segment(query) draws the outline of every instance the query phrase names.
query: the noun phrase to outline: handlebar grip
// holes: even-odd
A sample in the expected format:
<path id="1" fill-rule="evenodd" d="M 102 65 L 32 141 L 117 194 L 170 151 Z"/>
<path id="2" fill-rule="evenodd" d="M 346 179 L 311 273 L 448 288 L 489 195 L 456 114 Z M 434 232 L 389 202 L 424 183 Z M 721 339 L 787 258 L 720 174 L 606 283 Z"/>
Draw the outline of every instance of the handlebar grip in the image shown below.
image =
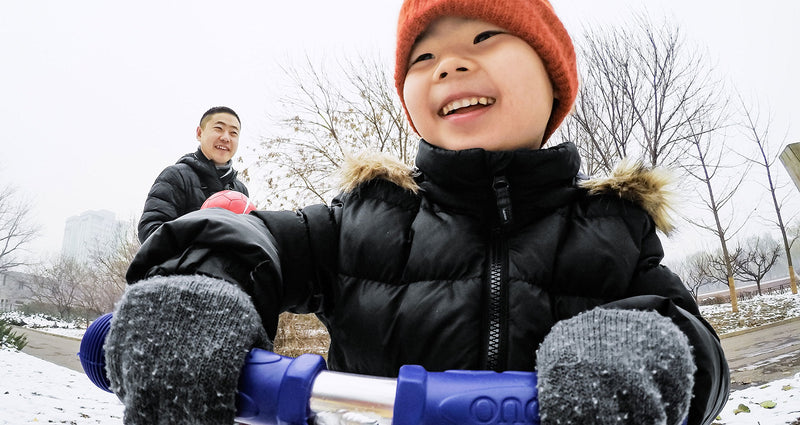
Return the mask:
<path id="1" fill-rule="evenodd" d="M 401 366 L 398 378 L 392 425 L 472 424 L 479 425 L 506 423 L 540 425 L 536 372 L 514 372 L 468 371 L 456 370 L 444 372 L 428 372 L 420 366 L 412 365 Z"/>
<path id="2" fill-rule="evenodd" d="M 305 425 L 310 414 L 309 401 L 314 380 L 318 374 L 327 368 L 324 360 L 320 355 L 304 354 L 296 358 L 284 357 L 269 351 L 255 348 L 251 350 L 247 357 L 239 382 L 238 393 L 236 398 L 237 422 L 249 424 Z"/>

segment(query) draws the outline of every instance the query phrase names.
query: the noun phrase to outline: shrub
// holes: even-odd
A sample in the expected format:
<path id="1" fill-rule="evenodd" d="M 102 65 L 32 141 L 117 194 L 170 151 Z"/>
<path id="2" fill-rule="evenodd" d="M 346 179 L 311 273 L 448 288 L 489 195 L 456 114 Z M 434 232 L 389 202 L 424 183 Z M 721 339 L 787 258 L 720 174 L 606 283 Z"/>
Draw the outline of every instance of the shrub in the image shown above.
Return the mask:
<path id="1" fill-rule="evenodd" d="M 23 349 L 27 344 L 27 340 L 26 336 L 17 334 L 6 320 L 0 317 L 0 348 L 10 348 L 18 351 Z"/>

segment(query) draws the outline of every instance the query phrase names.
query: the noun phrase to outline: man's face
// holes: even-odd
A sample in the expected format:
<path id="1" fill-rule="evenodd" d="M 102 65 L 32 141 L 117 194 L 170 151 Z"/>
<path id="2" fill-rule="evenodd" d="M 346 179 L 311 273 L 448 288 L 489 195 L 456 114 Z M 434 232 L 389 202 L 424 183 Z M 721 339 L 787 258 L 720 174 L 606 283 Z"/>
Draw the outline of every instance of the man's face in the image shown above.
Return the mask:
<path id="1" fill-rule="evenodd" d="M 227 113 L 216 113 L 207 118 L 207 122 L 203 125 L 197 127 L 197 139 L 200 143 L 201 149 L 205 156 L 211 160 L 217 165 L 222 165 L 228 162 L 237 151 L 239 138 L 240 124 L 236 117 Z"/>
<path id="2" fill-rule="evenodd" d="M 403 92 L 407 110 L 419 134 L 427 141 L 442 148 L 454 150 L 481 148 L 489 150 L 539 149 L 553 107 L 553 89 L 542 60 L 529 44 L 500 27 L 479 20 L 451 17 L 444 17 L 433 22 L 423 36 L 412 49 Z"/>

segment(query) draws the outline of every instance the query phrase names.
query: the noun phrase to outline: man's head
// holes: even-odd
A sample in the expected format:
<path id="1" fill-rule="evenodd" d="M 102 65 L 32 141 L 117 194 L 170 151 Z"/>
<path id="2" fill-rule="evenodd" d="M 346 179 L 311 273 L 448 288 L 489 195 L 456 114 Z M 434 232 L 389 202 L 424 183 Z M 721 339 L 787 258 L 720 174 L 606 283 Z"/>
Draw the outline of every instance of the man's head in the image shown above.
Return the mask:
<path id="1" fill-rule="evenodd" d="M 201 150 L 206 157 L 211 160 L 217 165 L 222 165 L 227 163 L 231 159 L 238 149 L 239 135 L 241 126 L 239 118 L 235 111 L 228 107 L 221 106 L 210 109 L 204 113 L 196 130 L 197 139 L 200 143 Z"/>
<path id="2" fill-rule="evenodd" d="M 578 88 L 578 81 L 574 48 L 569 36 L 547 0 L 406 0 L 401 9 L 398 25 L 395 79 L 396 87 L 413 126 L 422 137 L 434 144 L 451 149 L 458 148 L 481 147 L 492 150 L 523 148 L 537 148 L 547 140 L 571 110 Z M 517 128 L 517 132 L 495 132 L 493 137 L 485 127 L 506 130 Z M 478 103 L 452 113 L 450 107 Z"/>

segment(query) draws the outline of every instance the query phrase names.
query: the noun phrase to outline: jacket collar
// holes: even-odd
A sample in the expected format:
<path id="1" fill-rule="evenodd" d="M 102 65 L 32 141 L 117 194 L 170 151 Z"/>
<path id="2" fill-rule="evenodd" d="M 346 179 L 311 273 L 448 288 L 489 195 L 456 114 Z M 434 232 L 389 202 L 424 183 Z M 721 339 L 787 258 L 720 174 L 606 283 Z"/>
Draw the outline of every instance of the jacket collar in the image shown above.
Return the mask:
<path id="1" fill-rule="evenodd" d="M 670 212 L 673 194 L 669 189 L 673 177 L 664 169 L 649 169 L 636 162 L 623 161 L 606 177 L 587 179 L 578 173 L 580 160 L 575 144 L 567 143 L 536 151 L 488 152 L 481 149 L 454 151 L 438 148 L 422 140 L 418 151 L 416 171 L 388 154 L 377 152 L 367 152 L 354 156 L 348 156 L 339 172 L 341 190 L 345 193 L 353 192 L 362 184 L 376 179 L 387 180 L 410 192 L 424 192 L 436 202 L 465 210 L 479 211 L 494 203 L 495 194 L 492 185 L 495 175 L 504 174 L 508 179 L 513 208 L 541 209 L 563 205 L 575 196 L 576 187 L 593 195 L 607 195 L 616 196 L 637 204 L 650 214 L 659 229 L 668 234 L 673 228 Z"/>
<path id="2" fill-rule="evenodd" d="M 211 181 L 218 180 L 222 183 L 223 187 L 233 182 L 239 173 L 232 167 L 232 162 L 229 160 L 230 168 L 230 172 L 222 176 L 220 176 L 213 161 L 206 157 L 199 147 L 196 152 L 187 154 L 182 157 L 178 160 L 178 163 L 184 163 L 190 166 L 200 176 L 203 181 Z"/>
<path id="3" fill-rule="evenodd" d="M 575 180 L 580 167 L 580 158 L 575 144 L 567 143 L 541 150 L 489 151 L 481 149 L 472 149 L 457 151 L 443 149 L 432 145 L 422 140 L 415 163 L 421 174 L 418 180 L 421 190 L 438 203 L 465 212 L 471 211 L 483 214 L 496 212 L 499 200 L 498 179 L 502 179 L 513 209 L 516 213 L 555 208 L 568 203 L 576 194 Z"/>

